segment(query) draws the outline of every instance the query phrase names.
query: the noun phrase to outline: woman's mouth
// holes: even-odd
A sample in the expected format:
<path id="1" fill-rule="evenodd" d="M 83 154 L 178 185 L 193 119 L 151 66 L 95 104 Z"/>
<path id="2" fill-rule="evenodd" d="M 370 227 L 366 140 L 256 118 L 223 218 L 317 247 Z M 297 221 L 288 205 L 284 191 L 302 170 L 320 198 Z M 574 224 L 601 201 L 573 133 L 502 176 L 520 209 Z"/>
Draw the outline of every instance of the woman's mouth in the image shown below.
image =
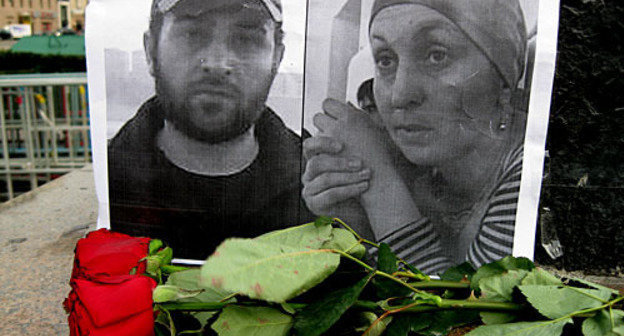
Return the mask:
<path id="1" fill-rule="evenodd" d="M 408 142 L 424 142 L 428 140 L 431 136 L 432 132 L 435 129 L 420 125 L 405 125 L 396 127 L 395 128 L 395 133 L 399 139 Z"/>

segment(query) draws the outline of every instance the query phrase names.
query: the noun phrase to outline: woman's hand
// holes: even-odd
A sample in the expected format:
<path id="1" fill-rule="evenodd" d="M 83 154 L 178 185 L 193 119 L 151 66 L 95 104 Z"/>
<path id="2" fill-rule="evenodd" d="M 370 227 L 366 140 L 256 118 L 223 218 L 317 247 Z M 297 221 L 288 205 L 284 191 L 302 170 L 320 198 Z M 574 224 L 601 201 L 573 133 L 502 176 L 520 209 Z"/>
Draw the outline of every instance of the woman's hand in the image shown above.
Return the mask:
<path id="1" fill-rule="evenodd" d="M 346 104 L 333 99 L 326 99 L 323 104 L 324 113 L 317 114 L 314 118 L 314 124 L 320 130 L 322 135 L 329 136 L 344 146 L 341 152 L 342 156 L 356 157 L 360 158 L 364 164 L 372 170 L 376 176 L 394 167 L 392 156 L 388 148 L 392 148 L 392 142 L 385 130 L 376 124 L 368 113 L 360 110 L 350 104 Z"/>
<path id="2" fill-rule="evenodd" d="M 351 224 L 355 230 L 368 239 L 374 239 L 364 211 L 359 202 L 359 197 L 369 188 L 370 169 L 363 167 L 361 159 L 354 157 L 342 157 L 340 153 L 344 147 L 341 143 L 329 137 L 317 136 L 305 140 L 303 144 L 303 153 L 307 161 L 305 171 L 302 177 L 303 189 L 302 195 L 309 209 L 315 214 L 341 218 Z"/>
<path id="3" fill-rule="evenodd" d="M 353 192 L 347 194 L 352 197 L 360 191 L 360 200 L 370 222 L 372 231 L 376 239 L 383 237 L 397 228 L 422 217 L 412 198 L 410 192 L 396 165 L 396 152 L 392 141 L 385 130 L 376 125 L 369 115 L 349 104 L 345 104 L 332 99 L 327 99 L 323 105 L 324 113 L 318 114 L 314 117 L 314 123 L 321 132 L 321 136 L 329 136 L 327 142 L 336 141 L 332 144 L 337 150 L 332 155 L 339 153 L 341 158 L 360 158 L 363 166 L 370 168 L 370 175 L 366 189 L 355 190 L 348 189 Z M 341 177 L 337 176 L 326 176 L 327 184 L 336 184 Z M 355 187 L 354 180 L 348 180 L 348 187 Z M 314 174 L 314 164 L 307 165 Z M 322 156 L 318 159 L 328 160 Z M 347 195 L 346 190 L 343 195 Z"/>
<path id="4" fill-rule="evenodd" d="M 340 204 L 348 200 L 358 198 L 369 188 L 370 169 L 364 168 L 360 159 L 356 157 L 343 157 L 341 153 L 344 145 L 334 139 L 322 136 L 305 139 L 303 146 L 303 152 L 307 160 L 305 171 L 302 177 L 304 199 L 309 209 L 317 215 L 345 216 L 336 211 Z"/>

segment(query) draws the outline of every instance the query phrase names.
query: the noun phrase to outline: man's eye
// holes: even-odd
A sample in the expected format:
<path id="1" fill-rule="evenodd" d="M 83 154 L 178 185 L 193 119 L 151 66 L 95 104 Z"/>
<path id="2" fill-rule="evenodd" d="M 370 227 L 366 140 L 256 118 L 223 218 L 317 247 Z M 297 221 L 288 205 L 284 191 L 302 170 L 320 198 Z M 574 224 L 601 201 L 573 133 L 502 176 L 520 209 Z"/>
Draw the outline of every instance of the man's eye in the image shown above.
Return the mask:
<path id="1" fill-rule="evenodd" d="M 190 38 L 198 38 L 202 36 L 202 32 L 199 30 L 190 30 L 186 32 L 187 37 Z"/>
<path id="2" fill-rule="evenodd" d="M 258 43 L 260 39 L 260 36 L 259 36 L 253 32 L 239 32 L 234 35 L 234 38 L 237 42 L 242 43 Z"/>
<path id="3" fill-rule="evenodd" d="M 444 62 L 448 59 L 448 55 L 446 51 L 441 49 L 435 49 L 437 50 L 432 50 L 428 53 L 427 58 L 428 62 L 429 62 L 436 65 L 440 64 Z"/>

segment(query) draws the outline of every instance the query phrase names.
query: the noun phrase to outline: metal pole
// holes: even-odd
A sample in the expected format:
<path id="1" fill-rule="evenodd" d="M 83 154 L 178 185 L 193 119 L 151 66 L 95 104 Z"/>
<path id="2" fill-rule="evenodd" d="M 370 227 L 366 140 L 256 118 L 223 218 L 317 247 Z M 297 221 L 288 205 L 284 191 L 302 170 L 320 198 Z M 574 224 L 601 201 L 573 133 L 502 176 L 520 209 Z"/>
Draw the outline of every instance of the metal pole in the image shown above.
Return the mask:
<path id="1" fill-rule="evenodd" d="M 58 165 L 58 142 L 57 135 L 58 131 L 56 128 L 56 118 L 54 106 L 54 102 L 53 87 L 51 86 L 46 86 L 46 93 L 48 110 L 50 118 L 53 128 L 51 132 L 52 142 L 52 152 L 53 162 Z"/>
<path id="2" fill-rule="evenodd" d="M 23 122 L 23 126 L 26 145 L 27 160 L 25 168 L 32 169 L 36 167 L 35 163 L 33 139 L 32 138 L 32 128 L 30 114 L 26 107 L 27 103 L 27 99 L 24 99 L 24 90 L 20 90 L 20 94 L 22 95 L 22 103 L 19 107 L 21 117 Z M 31 190 L 37 189 L 37 183 L 36 174 L 32 173 L 30 175 L 30 180 Z"/>
<path id="3" fill-rule="evenodd" d="M 0 91 L 0 123 L 1 128 L 0 132 L 2 137 L 3 160 L 6 172 L 5 176 L 6 180 L 8 195 L 9 200 L 13 198 L 14 196 L 13 186 L 11 172 L 9 157 L 8 139 L 7 136 L 5 115 L 4 102 L 5 97 L 3 91 Z"/>

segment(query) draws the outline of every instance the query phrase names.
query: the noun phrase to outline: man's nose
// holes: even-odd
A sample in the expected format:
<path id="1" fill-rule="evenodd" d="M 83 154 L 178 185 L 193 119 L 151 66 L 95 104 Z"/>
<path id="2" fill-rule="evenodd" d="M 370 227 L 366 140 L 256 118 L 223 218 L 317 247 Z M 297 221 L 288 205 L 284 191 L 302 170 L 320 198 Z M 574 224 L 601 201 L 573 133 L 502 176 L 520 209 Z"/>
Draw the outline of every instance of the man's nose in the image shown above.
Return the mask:
<path id="1" fill-rule="evenodd" d="M 217 43 L 211 43 L 200 55 L 200 59 L 199 59 L 201 70 L 210 74 L 210 75 L 224 77 L 230 76 L 235 71 L 235 61 L 233 55 L 223 43 Z"/>
<path id="2" fill-rule="evenodd" d="M 407 109 L 410 107 L 417 107 L 423 104 L 426 98 L 425 87 L 426 76 L 419 71 L 415 65 L 405 64 L 399 65 L 392 88 L 392 98 L 391 102 L 394 109 Z"/>

